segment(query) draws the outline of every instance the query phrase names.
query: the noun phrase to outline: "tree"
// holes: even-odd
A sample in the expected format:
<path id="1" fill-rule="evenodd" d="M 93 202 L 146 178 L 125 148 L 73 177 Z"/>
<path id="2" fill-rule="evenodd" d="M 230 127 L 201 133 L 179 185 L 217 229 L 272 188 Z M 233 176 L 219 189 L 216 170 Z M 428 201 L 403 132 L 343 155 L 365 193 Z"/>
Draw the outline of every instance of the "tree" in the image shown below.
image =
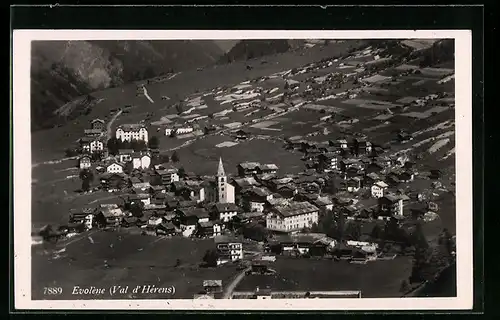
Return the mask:
<path id="1" fill-rule="evenodd" d="M 178 174 L 180 178 L 184 178 L 186 176 L 186 172 L 184 167 L 180 167 L 178 171 Z"/>
<path id="2" fill-rule="evenodd" d="M 346 232 L 345 233 L 346 237 L 351 239 L 352 240 L 359 240 L 361 236 L 361 227 L 360 223 L 353 221 L 352 221 L 347 224 Z"/>
<path id="3" fill-rule="evenodd" d="M 147 149 L 147 145 L 145 141 L 141 140 L 132 140 L 130 144 L 130 148 L 137 152 L 139 151 L 143 151 Z"/>
<path id="4" fill-rule="evenodd" d="M 66 158 L 67 157 L 73 157 L 77 155 L 78 155 L 78 153 L 75 149 L 67 148 L 65 151 Z"/>
<path id="5" fill-rule="evenodd" d="M 112 155 L 117 155 L 120 147 L 120 141 L 115 137 L 113 137 L 108 140 L 107 145 L 108 152 Z"/>
<path id="6" fill-rule="evenodd" d="M 94 177 L 93 172 L 87 169 L 81 170 L 79 176 L 82 181 L 82 191 L 88 191 L 90 188 L 91 182 L 93 181 Z"/>
<path id="7" fill-rule="evenodd" d="M 170 157 L 166 154 L 161 154 L 159 158 L 160 158 L 160 162 L 162 163 L 166 163 L 170 162 Z"/>
<path id="8" fill-rule="evenodd" d="M 174 151 L 171 157 L 171 161 L 175 163 L 179 162 L 180 160 L 178 155 L 176 151 Z"/>
<path id="9" fill-rule="evenodd" d="M 218 256 L 217 251 L 213 249 L 210 249 L 206 251 L 204 256 L 203 259 L 204 263 L 205 261 L 206 266 L 213 267 L 217 266 L 217 260 Z"/>
<path id="10" fill-rule="evenodd" d="M 377 224 L 376 224 L 372 230 L 371 235 L 372 238 L 375 239 L 383 239 L 383 231 L 381 227 Z"/>
<path id="11" fill-rule="evenodd" d="M 144 203 L 142 201 L 138 201 L 129 205 L 129 210 L 132 214 L 134 217 L 138 217 L 138 218 L 143 216 L 144 207 Z"/>
<path id="12" fill-rule="evenodd" d="M 172 130 L 170 134 L 170 137 L 173 138 L 177 136 L 177 130 Z"/>
<path id="13" fill-rule="evenodd" d="M 154 136 L 153 136 L 149 139 L 148 144 L 149 148 L 152 149 L 158 149 L 159 147 L 159 141 L 158 137 Z"/>

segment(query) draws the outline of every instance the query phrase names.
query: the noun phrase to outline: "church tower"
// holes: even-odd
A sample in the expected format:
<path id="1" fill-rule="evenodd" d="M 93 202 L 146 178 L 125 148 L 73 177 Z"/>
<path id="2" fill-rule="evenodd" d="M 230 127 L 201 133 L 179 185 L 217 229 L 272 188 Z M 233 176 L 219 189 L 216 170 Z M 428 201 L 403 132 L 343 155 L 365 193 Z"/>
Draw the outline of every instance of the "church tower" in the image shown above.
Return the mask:
<path id="1" fill-rule="evenodd" d="M 217 175 L 217 192 L 218 196 L 217 199 L 219 203 L 225 203 L 227 202 L 227 198 L 226 193 L 227 192 L 226 187 L 227 179 L 223 165 L 222 158 L 220 158 L 219 161 Z"/>

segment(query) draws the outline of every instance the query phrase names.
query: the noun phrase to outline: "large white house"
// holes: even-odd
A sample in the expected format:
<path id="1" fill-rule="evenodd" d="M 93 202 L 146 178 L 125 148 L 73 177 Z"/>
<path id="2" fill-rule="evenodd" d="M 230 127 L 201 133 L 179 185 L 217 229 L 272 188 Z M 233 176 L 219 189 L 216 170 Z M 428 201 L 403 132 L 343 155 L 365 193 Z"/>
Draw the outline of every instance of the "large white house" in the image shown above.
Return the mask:
<path id="1" fill-rule="evenodd" d="M 124 141 L 141 140 L 147 143 L 148 141 L 148 131 L 143 124 L 126 124 L 119 126 L 116 130 L 116 138 L 119 140 Z"/>
<path id="2" fill-rule="evenodd" d="M 85 138 L 80 139 L 80 141 L 83 152 L 89 153 L 102 152 L 104 148 L 104 146 L 103 142 L 98 139 L 94 138 L 89 138 L 85 137 Z"/>
<path id="3" fill-rule="evenodd" d="M 374 183 L 372 187 L 371 188 L 371 193 L 372 197 L 376 198 L 380 198 L 384 196 L 387 191 L 388 187 L 388 186 L 385 182 L 381 181 L 377 181 L 379 182 Z"/>
<path id="4" fill-rule="evenodd" d="M 123 173 L 124 166 L 121 164 L 117 162 L 113 162 L 106 167 L 106 171 L 109 173 Z"/>
<path id="5" fill-rule="evenodd" d="M 192 126 L 186 125 L 176 125 L 172 127 L 165 128 L 165 135 L 168 136 L 169 136 L 174 132 L 179 135 L 184 134 L 190 133 L 194 131 L 194 129 Z"/>
<path id="6" fill-rule="evenodd" d="M 223 264 L 229 262 L 235 261 L 242 260 L 244 255 L 242 242 L 240 239 L 227 236 L 221 236 L 216 236 L 214 240 L 215 240 L 217 253 L 217 265 Z"/>
<path id="7" fill-rule="evenodd" d="M 150 155 L 146 153 L 142 153 L 138 152 L 131 155 L 133 167 L 135 169 L 145 169 L 149 168 L 151 163 L 151 159 Z"/>
<path id="8" fill-rule="evenodd" d="M 284 232 L 289 232 L 298 231 L 305 227 L 311 227 L 314 223 L 318 223 L 319 208 L 308 202 L 293 202 L 293 201 L 274 207 L 266 218 L 267 228 L 270 230 Z"/>

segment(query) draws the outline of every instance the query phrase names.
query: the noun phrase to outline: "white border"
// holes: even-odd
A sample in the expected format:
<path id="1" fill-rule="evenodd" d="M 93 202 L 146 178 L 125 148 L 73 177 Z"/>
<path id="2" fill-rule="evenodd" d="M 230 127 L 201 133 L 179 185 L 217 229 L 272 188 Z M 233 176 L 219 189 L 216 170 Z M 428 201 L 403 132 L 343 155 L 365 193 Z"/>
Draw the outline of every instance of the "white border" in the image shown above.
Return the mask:
<path id="1" fill-rule="evenodd" d="M 405 30 L 321 31 L 221 31 L 194 30 L 180 31 L 150 30 L 146 31 L 130 30 L 111 31 L 107 30 L 13 30 L 13 37 L 13 135 L 14 169 L 13 175 L 14 191 L 14 288 L 15 309 L 74 309 L 195 310 L 418 310 L 471 309 L 473 304 L 472 205 L 472 46 L 470 30 Z M 43 301 L 31 300 L 31 193 L 25 190 L 31 190 L 30 75 L 31 53 L 30 46 L 31 40 L 87 40 L 184 39 L 296 39 L 409 38 L 455 38 L 456 106 L 456 173 L 457 225 L 456 229 L 457 241 L 457 298 L 390 298 L 368 299 L 300 299 L 264 300 L 182 300 L 178 299 L 166 300 L 97 300 Z"/>

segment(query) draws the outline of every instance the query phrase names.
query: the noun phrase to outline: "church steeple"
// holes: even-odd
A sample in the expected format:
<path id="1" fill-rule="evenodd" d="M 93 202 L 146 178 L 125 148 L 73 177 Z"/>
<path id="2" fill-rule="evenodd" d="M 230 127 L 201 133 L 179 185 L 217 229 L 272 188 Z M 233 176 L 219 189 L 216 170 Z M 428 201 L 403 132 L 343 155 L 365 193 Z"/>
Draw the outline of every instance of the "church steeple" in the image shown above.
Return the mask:
<path id="1" fill-rule="evenodd" d="M 219 161 L 217 175 L 218 176 L 220 177 L 225 176 L 225 171 L 223 165 L 222 159 L 220 156 Z"/>

